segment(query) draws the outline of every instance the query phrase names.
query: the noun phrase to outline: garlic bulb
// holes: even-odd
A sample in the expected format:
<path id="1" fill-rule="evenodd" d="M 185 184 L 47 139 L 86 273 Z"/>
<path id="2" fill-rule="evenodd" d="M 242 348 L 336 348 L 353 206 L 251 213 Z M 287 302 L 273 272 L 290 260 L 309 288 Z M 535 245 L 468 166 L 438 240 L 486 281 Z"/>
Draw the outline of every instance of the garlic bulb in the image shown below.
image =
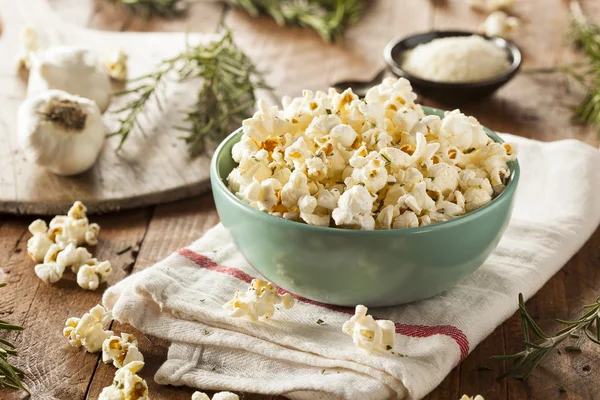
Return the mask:
<path id="1" fill-rule="evenodd" d="M 90 99 L 96 103 L 102 112 L 107 109 L 110 101 L 111 89 L 110 78 L 97 61 L 96 57 L 91 51 L 81 48 L 65 46 L 51 47 L 43 52 L 38 52 L 31 57 L 31 67 L 28 85 L 28 96 L 51 89 L 62 90 L 69 93 Z"/>
<path id="2" fill-rule="evenodd" d="M 19 142 L 25 151 L 27 158 L 59 175 L 75 175 L 88 169 L 94 164 L 101 150 L 105 137 L 105 129 L 99 108 L 93 101 L 58 90 L 50 90 L 27 98 L 21 105 L 18 111 L 18 128 Z"/>

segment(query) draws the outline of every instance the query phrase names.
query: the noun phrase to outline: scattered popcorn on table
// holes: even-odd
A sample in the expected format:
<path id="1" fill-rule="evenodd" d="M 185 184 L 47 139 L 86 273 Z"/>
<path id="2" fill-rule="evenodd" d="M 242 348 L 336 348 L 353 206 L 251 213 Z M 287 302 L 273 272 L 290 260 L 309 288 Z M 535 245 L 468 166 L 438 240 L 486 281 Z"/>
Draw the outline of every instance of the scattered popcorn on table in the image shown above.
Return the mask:
<path id="1" fill-rule="evenodd" d="M 349 320 L 344 323 L 342 330 L 345 333 L 352 336 L 354 344 L 358 347 L 368 352 L 389 350 L 393 347 L 395 338 L 395 326 L 393 322 L 388 320 L 383 320 L 375 321 L 372 316 L 367 315 L 367 308 L 362 305 L 358 305 L 355 310 L 355 315 Z"/>
<path id="2" fill-rule="evenodd" d="M 92 258 L 80 266 L 77 273 L 77 282 L 80 287 L 89 290 L 96 290 L 101 283 L 105 282 L 107 277 L 112 273 L 112 267 L 109 261 L 99 262 L 96 258 Z"/>
<path id="3" fill-rule="evenodd" d="M 118 48 L 114 48 L 109 51 L 105 56 L 102 61 L 102 65 L 110 77 L 114 79 L 123 81 L 127 79 L 127 64 L 128 56 L 122 49 Z"/>
<path id="4" fill-rule="evenodd" d="M 228 186 L 236 196 L 254 208 L 272 215 L 313 225 L 369 230 L 410 228 L 448 220 L 463 215 L 488 203 L 503 190 L 511 172 L 507 164 L 516 158 L 515 145 L 495 143 L 475 118 L 464 115 L 458 110 L 447 112 L 444 119 L 434 116 L 425 116 L 407 79 L 387 79 L 368 91 L 363 101 L 349 89 L 340 94 L 331 88 L 327 93 L 304 91 L 303 96 L 293 99 L 286 97 L 282 100 L 283 108 L 268 105 L 263 101 L 258 101 L 258 111 L 243 123 L 243 136 L 232 148 L 232 158 L 239 164 L 228 176 Z"/>
<path id="5" fill-rule="evenodd" d="M 215 394 L 214 394 L 212 398 L 212 400 L 239 400 L 239 396 L 233 393 L 229 392 L 219 392 Z M 191 400 L 211 400 L 209 396 L 202 392 L 196 391 L 192 396 Z"/>
<path id="6" fill-rule="evenodd" d="M 479 27 L 479 31 L 483 34 L 492 37 L 500 37 L 506 39 L 510 39 L 515 34 L 519 27 L 519 19 L 508 15 L 502 11 L 495 11 L 489 15 L 482 25 Z"/>
<path id="7" fill-rule="evenodd" d="M 484 398 L 480 395 L 476 395 L 475 397 L 471 396 L 464 395 L 458 400 L 484 400 Z"/>
<path id="8" fill-rule="evenodd" d="M 118 369 L 115 375 L 112 385 L 104 388 L 99 396 L 98 400 L 148 400 L 148 387 L 146 381 L 135 373 L 144 367 L 144 362 L 140 361 L 133 361 L 122 368 Z"/>
<path id="9" fill-rule="evenodd" d="M 120 368 L 134 361 L 144 361 L 144 358 L 142 354 L 138 349 L 138 342 L 134 335 L 132 335 L 125 333 L 121 333 L 121 337 L 116 336 L 112 336 L 104 341 L 102 345 L 102 361 L 109 364 L 111 361 L 116 368 Z"/>
<path id="10" fill-rule="evenodd" d="M 93 353 L 102 350 L 104 341 L 112 336 L 113 332 L 104 330 L 104 326 L 108 324 L 112 319 L 112 313 L 108 311 L 101 305 L 97 305 L 80 318 L 69 318 L 66 322 L 63 331 L 64 336 L 68 338 L 70 344 L 74 347 L 79 347 L 83 345 L 88 352 Z"/>
<path id="11" fill-rule="evenodd" d="M 230 315 L 234 317 L 244 317 L 253 321 L 270 319 L 274 314 L 276 304 L 282 304 L 285 309 L 289 309 L 293 307 L 294 303 L 293 297 L 288 293 L 280 295 L 274 287 L 272 283 L 263 281 L 258 279 L 253 279 L 250 286 L 247 291 L 243 292 L 237 291 L 233 299 L 226 303 L 223 308 L 230 310 Z"/>
<path id="12" fill-rule="evenodd" d="M 69 210 L 67 215 L 61 215 L 54 217 L 48 226 L 41 218 L 30 223 L 29 230 L 33 235 L 27 242 L 27 252 L 33 260 L 39 263 L 35 268 L 36 275 L 46 283 L 54 283 L 61 279 L 66 268 L 70 268 L 77 276 L 77 282 L 83 289 L 95 290 L 103 283 L 112 272 L 111 262 L 105 261 L 101 262 L 94 258 L 85 247 L 77 247 L 81 244 L 93 245 L 97 244 L 100 228 L 96 223 L 89 224 L 86 214 L 87 209 L 80 201 L 76 201 Z"/>

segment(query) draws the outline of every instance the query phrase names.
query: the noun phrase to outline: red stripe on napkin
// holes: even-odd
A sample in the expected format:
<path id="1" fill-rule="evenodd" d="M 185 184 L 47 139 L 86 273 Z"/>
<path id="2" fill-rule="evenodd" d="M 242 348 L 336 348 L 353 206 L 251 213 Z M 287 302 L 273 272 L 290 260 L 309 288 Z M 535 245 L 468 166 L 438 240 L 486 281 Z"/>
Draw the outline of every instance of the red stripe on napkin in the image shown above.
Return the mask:
<path id="1" fill-rule="evenodd" d="M 436 335 L 444 335 L 450 337 L 458 344 L 461 355 L 460 361 L 463 361 L 467 356 L 470 348 L 468 339 L 464 333 L 455 326 L 447 325 L 430 326 L 395 323 L 396 333 L 410 337 L 424 338 Z M 238 269 L 217 264 L 212 260 L 206 256 L 195 252 L 187 248 L 177 250 L 177 253 L 193 262 L 201 267 L 212 271 L 226 274 L 236 278 L 249 284 L 255 278 Z M 279 294 L 289 293 L 297 300 L 305 303 L 325 308 L 350 315 L 354 315 L 354 309 L 326 304 L 307 299 L 289 292 L 278 287 Z"/>

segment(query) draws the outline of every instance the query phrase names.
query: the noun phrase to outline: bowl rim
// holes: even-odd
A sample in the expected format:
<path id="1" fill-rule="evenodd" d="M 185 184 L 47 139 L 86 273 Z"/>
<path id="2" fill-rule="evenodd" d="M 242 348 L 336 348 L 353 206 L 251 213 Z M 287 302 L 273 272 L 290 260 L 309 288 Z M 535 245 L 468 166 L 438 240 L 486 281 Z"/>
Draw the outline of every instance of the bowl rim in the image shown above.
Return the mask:
<path id="1" fill-rule="evenodd" d="M 382 230 L 364 230 L 346 229 L 335 227 L 324 227 L 311 225 L 297 221 L 287 220 L 256 209 L 247 204 L 237 197 L 224 183 L 225 178 L 220 175 L 217 163 L 221 156 L 225 147 L 232 141 L 243 134 L 243 128 L 240 127 L 227 136 L 219 145 L 215 151 L 210 163 L 210 177 L 213 188 L 225 193 L 226 197 L 231 200 L 233 204 L 267 222 L 283 224 L 284 227 L 299 229 L 305 229 L 313 232 L 348 235 L 397 235 L 414 234 L 450 228 L 470 222 L 495 207 L 502 201 L 507 200 L 516 190 L 520 175 L 520 168 L 518 159 L 509 162 L 513 165 L 508 183 L 502 192 L 485 205 L 473 211 L 452 219 L 424 226 L 409 228 Z M 497 143 L 505 142 L 497 133 L 484 126 L 485 133 Z M 446 111 L 437 108 L 422 106 L 427 115 L 438 115 Z"/>
<path id="2" fill-rule="evenodd" d="M 506 82 L 512 78 L 520 68 L 522 61 L 522 54 L 519 48 L 511 41 L 497 37 L 492 37 L 475 32 L 458 30 L 435 30 L 415 34 L 399 38 L 394 39 L 387 43 L 383 51 L 384 58 L 388 66 L 394 74 L 405 78 L 418 85 L 436 86 L 441 89 L 472 89 L 491 86 Z M 394 57 L 395 48 L 400 46 L 407 41 L 418 37 L 432 34 L 437 36 L 426 42 L 420 44 L 428 43 L 439 38 L 458 36 L 479 36 L 491 42 L 499 48 L 509 51 L 513 58 L 512 62 L 508 69 L 500 74 L 494 77 L 482 80 L 458 82 L 443 82 L 430 80 L 416 76 L 404 70 Z"/>

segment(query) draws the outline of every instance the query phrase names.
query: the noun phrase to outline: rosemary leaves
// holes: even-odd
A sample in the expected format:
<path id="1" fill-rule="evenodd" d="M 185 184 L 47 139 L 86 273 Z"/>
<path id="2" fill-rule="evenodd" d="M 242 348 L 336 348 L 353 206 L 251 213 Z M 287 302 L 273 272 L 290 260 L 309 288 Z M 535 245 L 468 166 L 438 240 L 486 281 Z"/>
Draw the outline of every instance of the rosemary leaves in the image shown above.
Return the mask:
<path id="1" fill-rule="evenodd" d="M 367 5 L 367 0 L 225 0 L 233 6 L 243 9 L 254 17 L 262 14 L 270 16 L 280 25 L 296 25 L 313 29 L 327 42 L 341 39 L 347 27 L 360 19 Z M 160 16 L 165 18 L 180 16 L 185 10 L 185 2 L 181 0 L 111 0 L 120 5 L 131 14 L 140 16 L 146 20 L 154 16 Z"/>
<path id="2" fill-rule="evenodd" d="M 582 84 L 587 90 L 586 96 L 582 102 L 575 107 L 575 113 L 577 118 L 583 122 L 590 124 L 596 127 L 599 138 L 600 136 L 600 26 L 586 18 L 583 13 L 579 1 L 572 1 L 571 7 L 574 18 L 573 28 L 575 41 L 580 45 L 582 50 L 586 57 L 586 60 L 580 68 L 574 69 L 570 69 L 570 75 Z"/>
<path id="3" fill-rule="evenodd" d="M 221 39 L 212 43 L 189 46 L 179 55 L 161 62 L 156 71 L 129 81 L 134 87 L 117 94 L 133 96 L 131 100 L 113 112 L 126 114 L 120 120 L 119 129 L 108 136 L 116 135 L 121 137 L 119 148 L 123 145 L 131 132 L 136 128 L 143 131 L 140 117 L 148 111 L 149 101 L 154 98 L 160 108 L 161 103 L 160 94 L 156 92 L 170 79 L 183 82 L 195 79 L 202 79 L 202 86 L 197 95 L 197 101 L 193 108 L 185 112 L 188 125 L 176 127 L 188 133 L 181 138 L 187 142 L 189 151 L 192 156 L 200 154 L 209 142 L 218 143 L 228 135 L 234 127 L 240 126 L 244 118 L 251 117 L 256 100 L 255 91 L 259 89 L 268 89 L 263 77 L 249 58 L 234 44 L 231 33 L 228 29 Z"/>
<path id="4" fill-rule="evenodd" d="M 0 338 L 0 388 L 23 390 L 29 393 L 26 387 L 21 383 L 21 378 L 24 374 L 23 371 L 10 363 L 9 357 L 18 355 L 14 344 L 5 339 Z M 0 320 L 0 333 L 8 331 L 19 331 L 24 329 L 19 326 L 10 324 L 6 321 Z M 0 283 L 0 288 L 6 286 L 6 283 Z"/>
<path id="5" fill-rule="evenodd" d="M 357 22 L 361 17 L 366 7 L 366 0 L 228 0 L 232 5 L 243 9 L 253 16 L 264 14 L 270 16 L 280 25 L 296 25 L 313 29 L 328 43 L 342 38 L 345 31 L 348 26 Z"/>
<path id="6" fill-rule="evenodd" d="M 185 10 L 185 3 L 181 0 L 111 0 L 120 5 L 128 12 L 133 15 L 138 15 L 146 20 L 154 16 L 158 16 L 166 18 L 181 16 Z"/>
<path id="7" fill-rule="evenodd" d="M 519 293 L 519 311 L 524 339 L 525 350 L 511 355 L 495 356 L 491 359 L 502 360 L 511 360 L 513 363 L 512 367 L 498 378 L 512 377 L 518 379 L 527 379 L 544 358 L 554 350 L 558 350 L 559 346 L 564 342 L 571 343 L 563 348 L 567 351 L 579 351 L 581 340 L 587 339 L 596 344 L 600 345 L 600 296 L 596 299 L 595 303 L 583 306 L 585 313 L 575 320 L 556 320 L 566 327 L 553 335 L 549 335 L 542 331 L 525 308 L 523 296 Z"/>

